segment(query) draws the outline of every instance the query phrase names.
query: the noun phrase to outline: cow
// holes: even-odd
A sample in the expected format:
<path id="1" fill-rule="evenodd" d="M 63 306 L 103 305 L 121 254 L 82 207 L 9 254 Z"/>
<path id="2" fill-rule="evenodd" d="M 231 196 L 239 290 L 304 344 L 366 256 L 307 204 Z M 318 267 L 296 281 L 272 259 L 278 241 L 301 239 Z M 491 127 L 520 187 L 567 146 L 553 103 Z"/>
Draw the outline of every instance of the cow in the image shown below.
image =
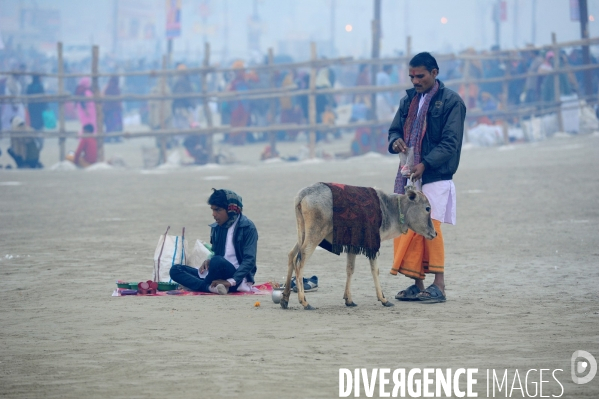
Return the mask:
<path id="1" fill-rule="evenodd" d="M 303 267 L 318 245 L 325 239 L 331 245 L 333 241 L 333 196 L 330 188 L 323 183 L 316 183 L 300 190 L 294 200 L 297 226 L 297 242 L 288 255 L 288 272 L 284 290 L 280 304 L 283 309 L 287 309 L 290 295 L 290 286 L 292 275 L 294 271 L 296 276 L 298 297 L 300 303 L 306 311 L 314 309 L 306 300 L 304 293 L 303 280 Z M 405 233 L 410 229 L 428 239 L 436 238 L 436 233 L 431 218 L 431 210 L 429 202 L 425 195 L 409 187 L 405 195 L 387 194 L 379 189 L 375 189 L 379 199 L 382 220 L 380 228 L 380 241 L 388 240 Z M 347 253 L 347 262 L 346 267 L 347 277 L 344 296 L 345 305 L 349 307 L 357 306 L 352 299 L 350 291 L 350 286 L 355 264 L 356 254 Z M 369 260 L 378 300 L 386 307 L 395 306 L 385 298 L 382 292 L 378 276 L 379 272 L 376 257 Z"/>

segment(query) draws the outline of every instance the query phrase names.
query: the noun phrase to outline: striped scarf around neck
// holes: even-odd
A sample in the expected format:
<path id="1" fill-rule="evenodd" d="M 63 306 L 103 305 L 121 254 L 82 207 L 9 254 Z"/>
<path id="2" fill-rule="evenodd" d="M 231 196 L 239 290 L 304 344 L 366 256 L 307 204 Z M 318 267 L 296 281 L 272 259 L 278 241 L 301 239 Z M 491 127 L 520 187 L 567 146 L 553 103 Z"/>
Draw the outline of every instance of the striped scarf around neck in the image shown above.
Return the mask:
<path id="1" fill-rule="evenodd" d="M 408 148 L 412 147 L 414 152 L 414 161 L 413 165 L 419 164 L 421 160 L 421 149 L 422 141 L 426 131 L 426 116 L 431 100 L 439 90 L 439 82 L 435 80 L 435 83 L 429 92 L 416 95 L 411 101 L 407 117 L 403 127 L 404 131 L 404 135 L 403 139 Z M 401 174 L 401 166 L 399 167 L 395 181 L 394 192 L 398 194 L 405 194 L 405 189 L 408 179 Z M 422 95 L 425 95 L 423 104 L 419 113 L 419 103 Z"/>

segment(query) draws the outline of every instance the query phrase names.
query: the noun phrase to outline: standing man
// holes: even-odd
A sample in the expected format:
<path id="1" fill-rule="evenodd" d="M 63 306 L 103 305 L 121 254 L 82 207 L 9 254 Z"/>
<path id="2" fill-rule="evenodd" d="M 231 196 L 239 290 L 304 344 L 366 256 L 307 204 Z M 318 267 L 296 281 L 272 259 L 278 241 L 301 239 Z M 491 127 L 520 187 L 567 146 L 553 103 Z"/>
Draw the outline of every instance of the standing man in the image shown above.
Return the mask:
<path id="1" fill-rule="evenodd" d="M 242 198 L 233 191 L 221 189 L 214 191 L 208 200 L 215 223 L 211 224 L 211 236 L 210 240 L 214 256 L 205 262 L 199 269 L 184 265 L 173 265 L 170 271 L 170 276 L 172 280 L 194 291 L 211 292 L 223 295 L 229 292 L 242 291 L 251 291 L 256 271 L 256 259 L 258 235 L 257 230 L 253 222 L 242 214 Z"/>
<path id="2" fill-rule="evenodd" d="M 434 57 L 426 51 L 413 57 L 409 64 L 409 76 L 414 88 L 407 90 L 407 94 L 402 100 L 389 130 L 389 153 L 406 153 L 409 147 L 414 151 L 414 162 L 411 170 L 413 182 L 422 179 L 422 191 L 431 203 L 431 216 L 438 236 L 432 240 L 427 240 L 411 231 L 395 239 L 394 244 L 394 258 L 391 274 L 400 273 L 415 280 L 414 284 L 395 295 L 398 300 L 415 300 L 430 303 L 442 302 L 446 301 L 444 277 L 444 245 L 441 229 L 441 223 L 456 224 L 456 199 L 455 188 L 452 178 L 458 167 L 460 156 L 466 111 L 465 104 L 457 93 L 445 87 L 443 83 L 436 79 L 440 70 Z M 398 171 L 395 183 L 394 192 L 402 195 L 408 180 Z M 435 275 L 433 284 L 425 289 L 423 281 L 427 272 Z"/>

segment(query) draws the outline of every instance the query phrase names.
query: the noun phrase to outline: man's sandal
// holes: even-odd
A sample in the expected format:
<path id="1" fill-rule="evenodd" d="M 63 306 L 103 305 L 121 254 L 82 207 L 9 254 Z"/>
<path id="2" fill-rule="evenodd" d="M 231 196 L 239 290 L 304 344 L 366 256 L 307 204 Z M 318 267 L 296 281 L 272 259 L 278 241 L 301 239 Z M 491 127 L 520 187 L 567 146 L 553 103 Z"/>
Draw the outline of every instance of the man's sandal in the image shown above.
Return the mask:
<path id="1" fill-rule="evenodd" d="M 400 291 L 396 294 L 395 299 L 402 301 L 412 301 L 417 300 L 417 295 L 422 292 L 421 291 L 416 285 L 412 285 L 404 290 Z"/>
<path id="2" fill-rule="evenodd" d="M 416 299 L 423 303 L 438 303 L 445 302 L 446 298 L 440 290 L 436 285 L 432 284 L 419 294 L 417 295 Z"/>

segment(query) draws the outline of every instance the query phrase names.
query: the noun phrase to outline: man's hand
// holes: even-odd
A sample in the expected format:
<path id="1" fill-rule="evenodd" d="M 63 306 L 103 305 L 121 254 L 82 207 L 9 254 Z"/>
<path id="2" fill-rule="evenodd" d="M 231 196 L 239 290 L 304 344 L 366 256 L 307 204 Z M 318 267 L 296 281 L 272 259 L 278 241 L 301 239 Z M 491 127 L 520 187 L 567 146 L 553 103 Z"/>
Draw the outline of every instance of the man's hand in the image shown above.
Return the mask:
<path id="1" fill-rule="evenodd" d="M 229 282 L 226 280 L 215 280 L 211 283 L 210 287 L 213 288 L 217 286 L 219 284 L 223 284 L 226 288 L 230 288 L 231 286 L 230 282 Z"/>
<path id="2" fill-rule="evenodd" d="M 201 274 L 209 270 L 209 265 L 210 261 L 208 258 L 201 266 L 199 270 Z"/>
<path id="3" fill-rule="evenodd" d="M 407 146 L 403 140 L 404 139 L 399 138 L 395 140 L 392 146 L 392 149 L 398 153 L 405 153 L 407 149 Z"/>
<path id="4" fill-rule="evenodd" d="M 413 181 L 416 181 L 420 179 L 425 169 L 425 165 L 422 163 L 420 163 L 411 168 L 411 173 L 412 173 L 411 177 Z"/>

